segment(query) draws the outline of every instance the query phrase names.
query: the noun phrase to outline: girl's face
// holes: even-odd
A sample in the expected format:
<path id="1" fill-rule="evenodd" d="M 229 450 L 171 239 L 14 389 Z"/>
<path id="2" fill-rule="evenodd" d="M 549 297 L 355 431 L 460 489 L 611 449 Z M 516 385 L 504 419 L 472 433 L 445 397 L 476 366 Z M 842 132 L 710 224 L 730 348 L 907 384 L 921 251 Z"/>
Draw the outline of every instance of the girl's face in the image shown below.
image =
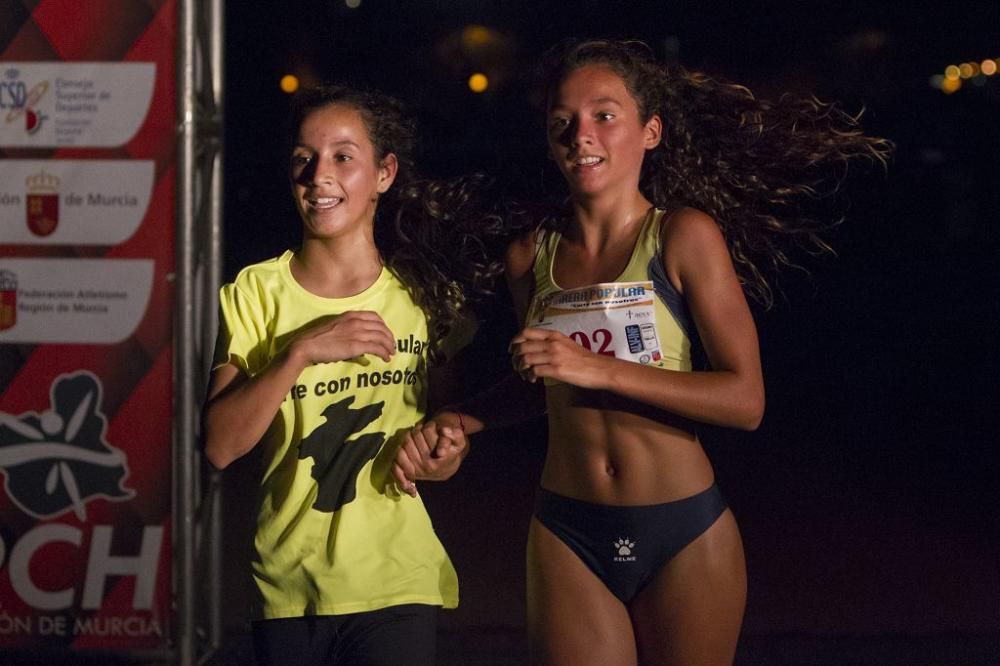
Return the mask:
<path id="1" fill-rule="evenodd" d="M 378 195 L 388 190 L 396 174 L 397 162 L 392 153 L 379 161 L 359 110 L 347 105 L 333 104 L 312 110 L 301 123 L 292 153 L 290 167 L 294 198 L 304 225 L 305 238 L 332 238 L 360 231 L 371 234 Z"/>
<path id="2" fill-rule="evenodd" d="M 573 71 L 551 94 L 548 110 L 548 141 L 551 154 L 567 181 L 574 196 L 592 197 L 611 192 L 623 192 L 622 188 L 637 190 L 643 159 L 646 151 L 656 146 L 661 139 L 661 120 L 655 115 L 643 122 L 636 102 L 619 76 L 607 67 L 595 64 L 583 66 Z"/>

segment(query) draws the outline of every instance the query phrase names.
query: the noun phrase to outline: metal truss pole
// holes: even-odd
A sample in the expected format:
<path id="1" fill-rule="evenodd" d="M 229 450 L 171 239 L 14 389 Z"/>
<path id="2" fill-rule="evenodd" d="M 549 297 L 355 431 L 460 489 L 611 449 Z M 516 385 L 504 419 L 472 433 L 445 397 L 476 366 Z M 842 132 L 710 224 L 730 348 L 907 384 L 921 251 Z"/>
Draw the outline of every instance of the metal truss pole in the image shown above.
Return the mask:
<path id="1" fill-rule="evenodd" d="M 216 475 L 209 476 L 208 492 L 203 492 L 200 471 L 204 468 L 198 449 L 200 403 L 204 396 L 215 328 L 216 294 L 221 275 L 222 186 L 223 0 L 178 0 L 178 150 L 176 296 L 174 379 L 174 575 L 175 653 L 177 663 L 188 666 L 197 662 L 200 653 L 213 652 L 221 643 L 220 592 L 221 562 L 219 552 L 220 515 Z M 204 603 L 196 603 L 199 592 L 205 595 Z"/>
<path id="2" fill-rule="evenodd" d="M 194 310 L 194 256 L 195 194 L 194 187 L 197 108 L 195 96 L 195 0 L 180 0 L 178 22 L 178 166 L 176 256 L 176 306 L 174 358 L 174 517 L 173 541 L 175 634 L 177 663 L 187 666 L 194 663 L 195 654 L 194 607 L 194 500 L 193 496 L 195 436 L 196 419 L 193 402 L 194 382 L 195 315 Z"/>

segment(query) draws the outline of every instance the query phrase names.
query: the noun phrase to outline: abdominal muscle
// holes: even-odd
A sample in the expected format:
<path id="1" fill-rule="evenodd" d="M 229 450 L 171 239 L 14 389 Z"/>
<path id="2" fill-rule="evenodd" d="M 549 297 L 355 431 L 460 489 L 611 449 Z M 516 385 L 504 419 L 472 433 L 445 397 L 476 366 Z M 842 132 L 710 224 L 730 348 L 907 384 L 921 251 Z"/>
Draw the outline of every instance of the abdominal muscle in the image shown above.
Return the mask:
<path id="1" fill-rule="evenodd" d="M 565 384 L 546 386 L 549 431 L 548 450 L 541 478 L 542 487 L 552 492 L 581 500 L 608 505 L 640 505 L 665 503 L 691 496 L 709 487 L 714 482 L 714 472 L 694 430 L 694 424 L 664 411 L 605 392 L 585 390 Z"/>

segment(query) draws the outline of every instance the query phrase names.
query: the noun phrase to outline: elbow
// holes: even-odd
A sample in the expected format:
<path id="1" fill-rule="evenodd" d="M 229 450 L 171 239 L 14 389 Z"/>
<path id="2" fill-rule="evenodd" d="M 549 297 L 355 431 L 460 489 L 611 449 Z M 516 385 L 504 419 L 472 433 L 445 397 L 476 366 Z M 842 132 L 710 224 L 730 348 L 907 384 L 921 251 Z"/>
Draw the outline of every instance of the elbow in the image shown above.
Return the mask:
<path id="1" fill-rule="evenodd" d="M 237 444 L 220 435 L 214 427 L 210 419 L 206 419 L 203 423 L 204 441 L 204 447 L 203 452 L 208 462 L 217 470 L 223 470 L 246 451 L 239 451 Z"/>
<path id="2" fill-rule="evenodd" d="M 738 427 L 742 430 L 749 431 L 755 431 L 760 425 L 763 419 L 765 408 L 765 397 L 762 389 L 758 391 L 755 391 L 753 396 L 749 398 L 744 406 L 743 414 L 740 423 Z"/>
<path id="3" fill-rule="evenodd" d="M 230 456 L 226 456 L 220 451 L 209 446 L 206 446 L 205 451 L 205 457 L 215 470 L 223 470 L 235 459 Z"/>

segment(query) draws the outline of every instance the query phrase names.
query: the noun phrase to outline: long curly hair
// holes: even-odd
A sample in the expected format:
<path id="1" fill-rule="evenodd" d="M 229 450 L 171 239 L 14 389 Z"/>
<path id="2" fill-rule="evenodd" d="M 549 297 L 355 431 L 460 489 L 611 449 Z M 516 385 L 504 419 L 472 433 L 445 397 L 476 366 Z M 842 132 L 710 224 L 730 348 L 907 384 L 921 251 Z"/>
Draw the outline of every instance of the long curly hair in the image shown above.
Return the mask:
<path id="1" fill-rule="evenodd" d="M 603 65 L 618 75 L 637 104 L 643 123 L 658 114 L 663 122 L 663 140 L 645 156 L 640 179 L 640 191 L 659 208 L 694 207 L 712 216 L 723 232 L 744 291 L 767 308 L 774 302 L 771 281 L 782 267 L 797 267 L 794 256 L 797 249 L 814 255 L 833 251 L 822 235 L 841 220 L 823 221 L 818 201 L 837 192 L 852 162 L 859 161 L 886 165 L 893 146 L 888 140 L 865 135 L 859 124 L 861 113 L 850 115 L 836 104 L 784 94 L 775 102 L 759 99 L 747 88 L 677 66 L 660 64 L 647 44 L 638 41 L 572 40 L 555 45 L 543 57 L 536 74 L 545 99 L 574 71 L 586 65 Z"/>
<path id="2" fill-rule="evenodd" d="M 414 161 L 416 146 L 416 124 L 399 100 L 380 91 L 333 84 L 323 84 L 301 90 L 293 97 L 290 118 L 289 136 L 294 138 L 303 122 L 313 111 L 332 105 L 343 105 L 359 111 L 379 162 L 391 153 L 396 156 L 398 167 L 394 185 L 379 198 L 374 225 L 374 240 L 383 262 L 404 284 L 428 320 L 428 352 L 433 363 L 441 360 L 441 344 L 462 317 L 471 302 L 492 293 L 496 276 L 502 271 L 501 252 L 497 250 L 505 232 L 503 219 L 484 198 L 492 183 L 481 175 L 438 181 L 418 179 Z"/>

